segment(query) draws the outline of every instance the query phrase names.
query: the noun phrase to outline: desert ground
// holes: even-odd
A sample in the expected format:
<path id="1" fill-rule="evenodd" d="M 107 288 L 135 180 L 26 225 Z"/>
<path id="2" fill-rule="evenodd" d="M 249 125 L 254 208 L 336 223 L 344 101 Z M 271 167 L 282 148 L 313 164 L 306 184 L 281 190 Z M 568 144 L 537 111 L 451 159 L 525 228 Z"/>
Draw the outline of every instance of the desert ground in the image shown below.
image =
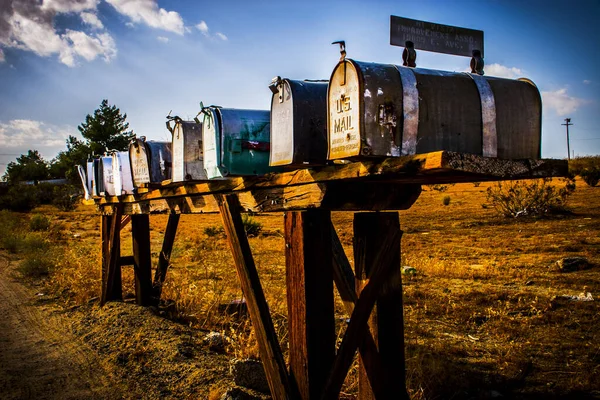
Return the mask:
<path id="1" fill-rule="evenodd" d="M 402 229 L 402 266 L 413 267 L 403 276 L 408 389 L 412 399 L 468 399 L 501 398 L 529 399 L 600 398 L 600 187 L 590 187 L 578 178 L 565 211 L 541 217 L 506 218 L 497 214 L 486 194 L 493 183 L 424 186 L 422 195 L 409 210 L 399 212 Z M 123 267 L 125 301 L 99 306 L 100 280 L 100 217 L 94 207 L 81 205 L 73 212 L 63 212 L 46 205 L 26 214 L 2 212 L 0 252 L 0 393 L 2 398 L 124 398 L 219 399 L 232 383 L 229 373 L 230 359 L 259 356 L 248 317 L 223 313 L 221 305 L 243 298 L 218 214 L 182 215 L 160 307 L 144 308 L 134 305 L 133 270 Z M 261 229 L 249 239 L 279 338 L 285 350 L 287 344 L 285 266 L 282 212 L 251 216 Z M 334 225 L 352 263 L 352 213 L 334 212 Z M 166 224 L 166 215 L 152 215 L 151 220 L 152 255 L 156 262 Z M 567 273 L 560 270 L 557 261 L 574 256 L 586 258 L 587 264 Z M 357 392 L 357 367 L 355 362 L 343 389 L 345 398 L 354 398 Z M 336 323 L 341 341 L 348 317 L 338 297 Z M 122 255 L 131 254 L 131 227 L 122 230 Z M 217 332 L 225 338 L 225 345 L 215 347 L 203 339 L 210 332 Z M 45 229 L 33 230 L 30 221 L 38 213 L 51 222 Z M 564 182 L 556 178 L 550 185 L 563 186 Z"/>

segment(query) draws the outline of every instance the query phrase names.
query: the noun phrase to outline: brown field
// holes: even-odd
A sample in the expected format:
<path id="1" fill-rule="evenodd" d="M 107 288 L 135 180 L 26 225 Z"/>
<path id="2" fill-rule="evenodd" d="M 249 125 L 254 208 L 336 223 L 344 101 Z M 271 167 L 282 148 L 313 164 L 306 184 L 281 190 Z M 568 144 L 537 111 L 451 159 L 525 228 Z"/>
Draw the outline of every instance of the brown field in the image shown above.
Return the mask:
<path id="1" fill-rule="evenodd" d="M 450 185 L 442 191 L 426 186 L 415 206 L 399 214 L 402 228 L 402 265 L 416 268 L 417 274 L 404 277 L 404 293 L 408 388 L 413 399 L 475 399 L 496 397 L 532 399 L 563 398 L 600 398 L 600 187 L 589 187 L 578 178 L 577 187 L 567 203 L 571 213 L 540 218 L 500 218 L 486 202 L 486 190 L 493 183 Z M 183 215 L 181 221 L 162 298 L 175 302 L 160 313 L 187 326 L 192 331 L 217 330 L 232 338 L 227 351 L 229 357 L 258 356 L 248 321 L 232 319 L 219 313 L 219 305 L 242 297 L 229 248 L 222 233 L 220 215 Z M 100 270 L 99 217 L 93 207 L 80 207 L 74 212 L 59 212 L 50 206 L 35 210 L 49 216 L 53 224 L 50 232 L 40 234 L 43 240 L 50 240 L 53 265 L 45 283 L 55 303 L 70 308 L 70 318 L 91 324 L 90 314 L 103 318 L 95 299 L 100 293 Z M 285 349 L 287 336 L 283 213 L 252 216 L 262 227 L 261 233 L 249 240 L 278 333 Z M 334 225 L 352 263 L 352 213 L 333 213 Z M 555 261 L 572 256 L 585 256 L 592 265 L 591 269 L 566 273 L 558 272 Z M 151 216 L 153 258 L 157 257 L 166 224 L 166 215 Z M 134 296 L 133 271 L 124 268 L 124 292 L 126 299 Z M 356 364 L 347 378 L 344 390 L 350 396 L 357 393 Z M 336 320 L 341 341 L 347 316 L 338 297 Z M 122 255 L 131 254 L 130 225 L 122 233 Z M 174 383 L 165 393 L 194 393 L 184 386 L 187 378 Z M 569 301 L 559 296 L 575 296 L 589 291 L 595 301 Z M 223 382 L 214 382 L 201 393 L 215 393 L 222 388 Z M 155 377 L 162 371 L 156 367 L 145 371 Z M 108 359 L 107 363 L 117 370 L 125 367 Z M 131 339 L 120 337 L 121 342 L 141 340 L 139 335 Z M 136 354 L 151 350 L 137 345 Z M 446 195 L 450 198 L 449 205 L 443 205 Z M 168 362 L 159 366 L 168 370 Z"/>

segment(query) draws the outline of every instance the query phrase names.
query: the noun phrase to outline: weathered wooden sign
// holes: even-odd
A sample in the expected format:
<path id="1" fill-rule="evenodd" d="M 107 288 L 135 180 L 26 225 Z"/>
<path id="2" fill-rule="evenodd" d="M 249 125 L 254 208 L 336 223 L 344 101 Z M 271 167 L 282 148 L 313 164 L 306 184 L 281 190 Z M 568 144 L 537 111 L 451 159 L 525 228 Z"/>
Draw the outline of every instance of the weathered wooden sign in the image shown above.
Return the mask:
<path id="1" fill-rule="evenodd" d="M 484 40 L 483 31 L 445 25 L 399 17 L 395 16 L 391 16 L 390 25 L 390 45 L 405 47 L 406 41 L 410 41 L 414 43 L 414 48 L 422 50 L 471 57 L 473 50 L 480 50 L 483 57 L 484 53 Z"/>

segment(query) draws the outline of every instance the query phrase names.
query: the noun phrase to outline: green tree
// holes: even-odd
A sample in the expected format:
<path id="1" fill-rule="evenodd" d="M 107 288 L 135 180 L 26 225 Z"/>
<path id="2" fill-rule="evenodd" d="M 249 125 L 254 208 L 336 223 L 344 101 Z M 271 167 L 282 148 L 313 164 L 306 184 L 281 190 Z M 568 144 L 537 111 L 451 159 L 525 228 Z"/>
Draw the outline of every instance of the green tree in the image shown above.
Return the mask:
<path id="1" fill-rule="evenodd" d="M 17 158 L 16 162 L 10 162 L 7 166 L 6 171 L 2 179 L 12 184 L 23 181 L 30 181 L 43 180 L 49 178 L 49 167 L 47 162 L 43 160 L 43 159 L 37 150 L 29 150 L 27 154 L 23 154 Z"/>
<path id="2" fill-rule="evenodd" d="M 50 176 L 53 178 L 65 178 L 74 183 L 79 183 L 79 176 L 75 166 L 80 165 L 85 165 L 88 157 L 92 152 L 90 146 L 82 141 L 73 136 L 69 136 L 66 142 L 67 148 L 65 151 L 61 151 L 51 163 L 50 168 Z"/>
<path id="3" fill-rule="evenodd" d="M 85 121 L 77 127 L 86 141 L 85 143 L 94 154 L 101 154 L 108 150 L 117 150 L 122 151 L 127 150 L 129 143 L 134 136 L 133 132 L 129 129 L 129 124 L 126 120 L 127 114 L 121 114 L 120 109 L 114 105 L 110 106 L 107 99 L 103 99 L 99 108 L 95 110 L 93 115 L 87 114 Z"/>

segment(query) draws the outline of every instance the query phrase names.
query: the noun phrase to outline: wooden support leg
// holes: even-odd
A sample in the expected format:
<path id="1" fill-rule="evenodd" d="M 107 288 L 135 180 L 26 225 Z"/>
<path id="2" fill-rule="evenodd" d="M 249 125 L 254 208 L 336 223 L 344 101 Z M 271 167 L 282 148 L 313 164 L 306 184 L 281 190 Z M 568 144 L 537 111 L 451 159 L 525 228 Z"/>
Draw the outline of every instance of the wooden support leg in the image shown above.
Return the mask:
<path id="1" fill-rule="evenodd" d="M 323 390 L 335 356 L 335 332 L 332 257 L 332 244 L 330 211 L 315 210 L 299 212 L 286 212 L 284 220 L 286 248 L 286 266 L 290 359 L 290 372 L 297 382 L 301 400 L 318 399 Z"/>
<path id="2" fill-rule="evenodd" d="M 379 353 L 383 369 L 389 377 L 385 383 L 384 398 L 409 399 L 405 388 L 404 337 L 402 291 L 400 253 L 400 238 L 389 250 L 392 264 L 385 283 L 377 297 L 377 310 L 372 312 L 369 322 L 370 330 L 379 348 Z M 356 213 L 354 220 L 354 244 L 355 266 L 357 282 L 357 291 L 359 295 L 368 282 L 372 274 L 372 266 L 371 262 L 379 252 L 384 238 L 400 230 L 398 212 L 388 213 Z M 369 358 L 377 355 L 366 352 L 361 352 L 361 362 L 359 376 L 359 400 L 368 400 L 376 398 L 373 392 L 365 369 L 365 365 L 372 362 Z"/>
<path id="3" fill-rule="evenodd" d="M 280 346 L 262 288 L 242 222 L 239 202 L 236 195 L 215 195 L 220 211 L 226 233 L 242 288 L 242 291 L 247 302 L 250 315 L 257 339 L 259 350 L 273 399 L 277 400 L 294 399 L 298 398 L 297 388 L 291 384 Z"/>
<path id="4" fill-rule="evenodd" d="M 104 305 L 107 301 L 116 300 L 122 300 L 122 286 L 120 260 L 120 227 L 122 212 L 121 207 L 116 207 L 113 214 L 109 216 L 106 215 L 102 216 L 102 282 L 101 305 Z"/>
<path id="5" fill-rule="evenodd" d="M 346 376 L 354 358 L 357 348 L 367 335 L 369 318 L 378 296 L 389 276 L 393 267 L 394 252 L 392 250 L 397 247 L 400 240 L 400 231 L 391 231 L 389 235 L 382 239 L 379 250 L 373 258 L 370 278 L 362 290 L 352 313 L 349 324 L 337 353 L 333 368 L 321 399 L 337 399 Z M 396 392 L 389 396 L 385 396 L 382 398 L 399 398 Z"/>
<path id="6" fill-rule="evenodd" d="M 148 306 L 152 304 L 152 289 L 151 266 L 150 232 L 149 219 L 149 214 L 131 215 L 132 233 L 132 244 L 134 263 L 136 301 L 136 303 L 142 306 Z"/>
<path id="7" fill-rule="evenodd" d="M 177 230 L 178 225 L 180 218 L 180 214 L 170 214 L 168 218 L 167 226 L 165 231 L 163 243 L 158 262 L 157 268 L 155 274 L 153 286 L 153 293 L 154 301 L 157 305 L 160 300 L 162 289 L 170 262 L 170 259 Z"/>

